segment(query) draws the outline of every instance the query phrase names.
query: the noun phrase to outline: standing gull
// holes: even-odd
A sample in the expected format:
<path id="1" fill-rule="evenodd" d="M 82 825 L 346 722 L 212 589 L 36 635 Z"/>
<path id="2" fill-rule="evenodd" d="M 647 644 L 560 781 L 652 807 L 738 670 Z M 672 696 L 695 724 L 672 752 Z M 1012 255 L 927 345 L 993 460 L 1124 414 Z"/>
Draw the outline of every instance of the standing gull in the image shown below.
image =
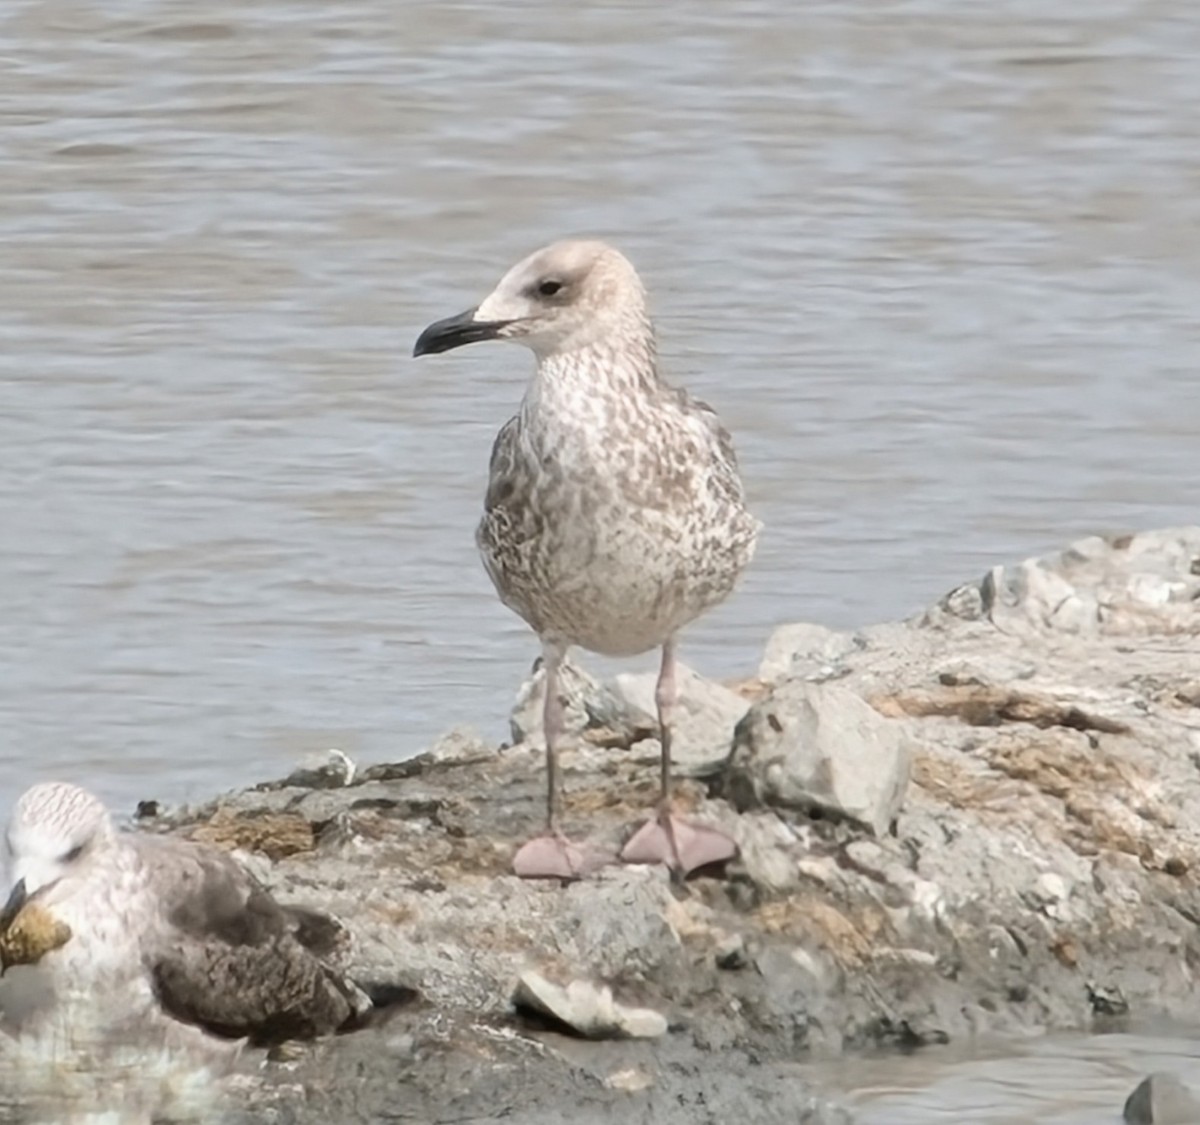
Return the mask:
<path id="1" fill-rule="evenodd" d="M 334 948 L 341 928 L 327 916 L 300 908 L 281 906 L 234 858 L 210 846 L 169 837 L 118 831 L 101 801 L 77 786 L 54 782 L 35 785 L 18 800 L 6 833 L 12 888 L 2 919 L 7 924 L 28 904 L 39 907 L 64 926 L 65 944 L 46 953 L 39 962 L 64 994 L 88 994 L 94 1003 L 115 1016 L 156 1009 L 175 1019 L 229 1039 L 245 1037 L 258 1044 L 328 1033 L 353 1023 L 371 1007 L 365 993 L 321 959 Z"/>
<path id="2" fill-rule="evenodd" d="M 490 339 L 512 340 L 533 350 L 538 365 L 517 414 L 501 428 L 493 448 L 484 515 L 475 536 L 486 568 L 502 600 L 535 630 L 542 644 L 545 674 L 544 724 L 548 773 L 547 832 L 523 845 L 513 861 L 517 874 L 528 877 L 576 877 L 596 860 L 561 834 L 556 752 L 563 725 L 558 670 L 572 644 L 609 656 L 627 656 L 662 647 L 656 699 L 661 738 L 661 798 L 657 815 L 639 829 L 621 852 L 627 862 L 666 862 L 678 875 L 737 854 L 725 833 L 675 817 L 671 807 L 671 720 L 676 699 L 675 644 L 680 629 L 728 596 L 752 557 L 760 525 L 747 511 L 731 439 L 710 407 L 662 381 L 643 287 L 631 263 L 615 249 L 598 241 L 564 241 L 542 248 L 513 267 L 479 307 L 428 326 L 415 343 L 415 357 Z"/>

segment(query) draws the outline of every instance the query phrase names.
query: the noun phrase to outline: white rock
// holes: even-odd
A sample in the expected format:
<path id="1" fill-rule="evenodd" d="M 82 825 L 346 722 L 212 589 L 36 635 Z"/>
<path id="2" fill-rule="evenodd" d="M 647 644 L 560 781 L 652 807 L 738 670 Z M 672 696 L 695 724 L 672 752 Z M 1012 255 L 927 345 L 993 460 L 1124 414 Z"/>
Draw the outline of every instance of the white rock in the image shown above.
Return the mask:
<path id="1" fill-rule="evenodd" d="M 992 592 L 989 617 L 996 624 L 1019 621 L 1068 633 L 1087 634 L 1098 630 L 1100 616 L 1097 601 L 1091 592 L 1079 590 L 1061 574 L 1047 566 L 1045 560 L 1031 559 L 1012 567 L 994 567 L 985 580 Z"/>
<path id="2" fill-rule="evenodd" d="M 853 634 L 833 630 L 817 624 L 793 623 L 776 628 L 769 638 L 758 671 L 759 679 L 771 683 L 797 678 L 819 678 L 823 675 L 828 675 L 844 656 L 856 647 Z"/>
<path id="3" fill-rule="evenodd" d="M 790 682 L 778 686 L 768 698 L 754 705 L 741 728 L 740 742 L 727 781 L 727 791 L 741 808 L 759 802 L 806 810 L 818 809 L 854 820 L 883 835 L 900 809 L 910 779 L 911 757 L 905 721 L 885 718 L 854 693 L 836 685 Z"/>
<path id="4" fill-rule="evenodd" d="M 1069 895 L 1069 889 L 1067 883 L 1059 874 L 1048 872 L 1043 874 L 1038 878 L 1037 887 L 1041 895 L 1046 902 L 1058 902 L 1064 900 Z"/>
<path id="5" fill-rule="evenodd" d="M 356 774 L 356 766 L 353 760 L 344 752 L 335 747 L 324 751 L 309 754 L 304 757 L 299 765 L 285 781 L 285 785 L 316 789 L 345 787 L 351 784 Z"/>
<path id="6" fill-rule="evenodd" d="M 714 959 L 717 966 L 728 971 L 733 971 L 744 967 L 749 963 L 744 936 L 734 933 L 725 936 L 717 945 L 714 951 Z"/>
<path id="7" fill-rule="evenodd" d="M 655 725 L 653 704 L 645 715 L 626 704 L 608 685 L 599 683 L 578 663 L 568 657 L 560 668 L 559 686 L 563 704 L 563 730 L 566 742 L 579 736 L 590 727 L 603 726 L 619 731 L 631 731 L 639 727 L 650 731 Z M 513 744 L 523 743 L 537 749 L 544 749 L 543 715 L 545 691 L 545 674 L 540 660 L 519 689 L 509 718 Z"/>
<path id="8" fill-rule="evenodd" d="M 532 969 L 521 974 L 513 996 L 515 1005 L 531 1009 L 565 1024 L 583 1036 L 594 1039 L 631 1038 L 656 1038 L 666 1034 L 669 1024 L 663 1015 L 651 1009 L 627 1007 L 615 1001 L 610 988 L 584 980 L 573 980 L 564 989 Z"/>
<path id="9" fill-rule="evenodd" d="M 680 765 L 698 767 L 724 760 L 729 754 L 735 727 L 751 706 L 746 699 L 722 685 L 706 679 L 685 665 L 676 664 L 678 703 L 673 721 L 672 759 Z M 619 673 L 614 680 L 614 691 L 618 699 L 626 708 L 649 715 L 656 715 L 655 692 L 657 673 Z"/>
<path id="10" fill-rule="evenodd" d="M 637 1067 L 628 1067 L 608 1075 L 604 1080 L 604 1084 L 610 1088 L 630 1093 L 635 1093 L 648 1088 L 654 1084 L 653 1077 Z"/>
<path id="11" fill-rule="evenodd" d="M 993 567 L 979 582 L 956 588 L 925 616 L 927 623 L 935 623 L 945 615 L 967 620 L 987 619 L 1008 631 L 1023 626 L 1086 637 L 1103 634 L 1175 633 L 1197 629 L 1196 603 L 1200 595 L 1200 527 L 1154 531 L 1112 539 L 1094 536 L 1079 540 L 1063 550 L 1013 565 Z"/>
<path id="12" fill-rule="evenodd" d="M 471 760 L 483 756 L 491 756 L 495 754 L 495 749 L 491 744 L 484 741 L 472 727 L 463 726 L 454 728 L 439 738 L 427 751 L 432 760 L 443 763 Z"/>
<path id="13" fill-rule="evenodd" d="M 1182 583 L 1171 583 L 1151 575 L 1139 574 L 1133 577 L 1129 584 L 1129 595 L 1135 601 L 1150 606 L 1165 606 L 1180 592 L 1185 588 Z"/>
<path id="14" fill-rule="evenodd" d="M 773 813 L 749 813 L 736 819 L 735 834 L 739 850 L 739 861 L 749 877 L 758 886 L 779 894 L 796 885 L 799 880 L 799 870 L 791 852 L 791 845 L 796 844 L 796 834 Z"/>

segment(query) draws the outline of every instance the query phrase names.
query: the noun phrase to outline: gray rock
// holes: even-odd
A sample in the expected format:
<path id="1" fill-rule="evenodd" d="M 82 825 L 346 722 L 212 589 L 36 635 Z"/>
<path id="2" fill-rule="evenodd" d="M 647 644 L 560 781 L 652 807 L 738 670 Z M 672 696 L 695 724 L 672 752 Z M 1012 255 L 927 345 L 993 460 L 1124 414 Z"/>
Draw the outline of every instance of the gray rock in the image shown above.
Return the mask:
<path id="1" fill-rule="evenodd" d="M 758 671 L 758 678 L 767 683 L 776 683 L 789 679 L 825 679 L 837 673 L 845 657 L 856 649 L 855 635 L 836 631 L 820 625 L 807 623 L 794 623 L 779 627 L 769 637 Z"/>
<path id="2" fill-rule="evenodd" d="M 483 740 L 476 731 L 469 727 L 456 727 L 441 737 L 425 752 L 431 761 L 438 763 L 465 762 L 494 755 L 497 748 Z"/>
<path id="3" fill-rule="evenodd" d="M 655 1038 L 665 1035 L 668 1029 L 666 1017 L 651 1009 L 626 1006 L 614 1000 L 611 988 L 584 980 L 572 980 L 564 987 L 553 982 L 534 970 L 528 970 L 520 975 L 514 994 L 514 1004 L 553 1018 L 588 1039 L 628 1038 L 632 1039 Z"/>
<path id="4" fill-rule="evenodd" d="M 1100 625 L 1100 609 L 1097 599 L 1090 591 L 1079 591 L 1061 574 L 1046 566 L 1043 560 L 1028 560 L 1014 567 L 994 567 L 981 583 L 985 607 L 992 622 L 999 626 L 1019 620 L 1050 629 L 1073 633 L 1094 632 Z"/>
<path id="5" fill-rule="evenodd" d="M 1123 1116 L 1128 1125 L 1196 1125 L 1200 1120 L 1200 1103 L 1175 1074 L 1168 1072 L 1157 1072 L 1144 1079 L 1129 1096 L 1124 1107 Z"/>
<path id="6" fill-rule="evenodd" d="M 747 811 L 737 819 L 735 833 L 739 849 L 738 864 L 755 886 L 762 891 L 778 894 L 795 887 L 800 880 L 796 853 L 800 844 L 797 830 L 770 811 L 762 812 Z"/>
<path id="7" fill-rule="evenodd" d="M 332 748 L 323 752 L 309 755 L 300 764 L 283 782 L 283 787 L 299 787 L 313 789 L 336 788 L 348 785 L 353 781 L 356 773 L 356 765 L 350 757 L 339 749 Z"/>
<path id="8" fill-rule="evenodd" d="M 770 696 L 754 705 L 741 725 L 726 785 L 740 808 L 762 803 L 809 811 L 816 809 L 863 824 L 879 835 L 886 831 L 899 810 L 909 783 L 911 756 L 905 724 L 882 717 L 856 694 L 839 686 L 791 681 L 777 686 Z"/>
<path id="9" fill-rule="evenodd" d="M 1196 629 L 1200 578 L 1195 565 L 1200 555 L 1200 528 L 1180 528 L 1107 538 L 1095 536 L 1079 540 L 1060 552 L 1010 565 L 993 567 L 979 582 L 959 587 L 945 597 L 928 619 L 950 616 L 965 620 L 985 619 L 1002 628 L 1047 630 L 1076 635 L 1107 634 L 1139 634 L 1160 631 L 1167 622 L 1174 629 Z"/>
<path id="10" fill-rule="evenodd" d="M 729 688 L 704 678 L 685 665 L 678 664 L 676 675 L 678 702 L 673 724 L 672 758 L 674 762 L 686 771 L 689 767 L 701 770 L 726 758 L 732 744 L 734 729 L 750 707 L 749 701 Z M 617 674 L 613 691 L 629 712 L 650 716 L 656 714 L 655 693 L 657 672 Z"/>
<path id="11" fill-rule="evenodd" d="M 595 680 L 580 664 L 569 657 L 563 663 L 560 674 L 560 688 L 564 702 L 563 725 L 566 744 L 593 734 L 595 743 L 628 746 L 657 730 L 653 707 L 648 712 L 632 707 L 612 688 Z M 522 684 L 510 715 L 511 738 L 514 744 L 526 744 L 539 749 L 544 748 L 543 716 L 545 674 L 539 657 L 529 678 Z"/>
<path id="12" fill-rule="evenodd" d="M 718 968 L 728 971 L 736 971 L 744 968 L 751 964 L 744 937 L 740 934 L 731 934 L 720 941 L 715 951 L 715 962 Z"/>

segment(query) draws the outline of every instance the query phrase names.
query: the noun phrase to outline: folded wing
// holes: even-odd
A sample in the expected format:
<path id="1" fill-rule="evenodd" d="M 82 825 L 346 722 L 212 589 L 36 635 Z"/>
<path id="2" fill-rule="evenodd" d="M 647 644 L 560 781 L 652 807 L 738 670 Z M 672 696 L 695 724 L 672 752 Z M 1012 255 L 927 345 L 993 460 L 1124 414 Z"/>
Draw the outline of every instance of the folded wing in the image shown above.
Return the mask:
<path id="1" fill-rule="evenodd" d="M 335 921 L 315 912 L 281 906 L 235 859 L 213 848 L 165 837 L 146 836 L 134 838 L 145 865 L 149 887 L 159 906 L 157 923 L 147 940 L 146 959 L 160 1003 L 169 1014 L 220 1036 L 247 1037 L 255 1044 L 325 1035 L 353 1023 L 369 1009 L 371 1003 L 358 987 L 323 959 L 336 946 L 340 928 Z"/>

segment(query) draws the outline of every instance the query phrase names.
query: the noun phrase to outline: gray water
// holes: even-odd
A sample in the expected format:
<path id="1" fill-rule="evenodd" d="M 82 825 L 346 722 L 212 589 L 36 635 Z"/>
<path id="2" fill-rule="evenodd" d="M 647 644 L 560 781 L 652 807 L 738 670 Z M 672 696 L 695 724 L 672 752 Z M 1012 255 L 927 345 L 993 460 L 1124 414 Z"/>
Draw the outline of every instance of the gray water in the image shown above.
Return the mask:
<path id="1" fill-rule="evenodd" d="M 718 405 L 736 436 L 750 493 L 769 530 L 743 592 L 686 636 L 684 657 L 713 676 L 749 672 L 772 625 L 800 618 L 846 627 L 909 613 L 992 563 L 1055 547 L 1078 534 L 1194 521 L 1200 388 L 1193 366 L 1200 326 L 1199 14 L 1190 0 L 796 5 L 777 0 L 618 5 L 385 3 L 381 0 L 36 4 L 11 2 L 0 16 L 0 564 L 1 804 L 37 775 L 68 774 L 126 807 L 143 795 L 179 800 L 285 771 L 302 753 L 335 745 L 365 760 L 408 755 L 456 722 L 500 736 L 512 694 L 536 652 L 531 635 L 496 600 L 472 547 L 492 434 L 519 401 L 530 358 L 496 345 L 414 363 L 410 344 L 426 322 L 474 303 L 515 257 L 563 233 L 600 233 L 628 250 L 652 287 L 667 372 Z"/>
<path id="2" fill-rule="evenodd" d="M 606 4 L 265 0 L 187 4 L 172 0 L 7 2 L 0 17 L 0 806 L 34 778 L 60 774 L 90 785 L 125 810 L 138 798 L 189 799 L 286 771 L 303 753 L 335 745 L 365 761 L 406 756 L 457 722 L 500 736 L 512 694 L 536 652 L 531 635 L 497 603 L 471 545 L 492 434 L 517 404 L 530 359 L 517 349 L 477 348 L 416 363 L 407 356 L 423 325 L 475 302 L 517 256 L 566 233 L 599 233 L 629 252 L 652 289 L 666 370 L 718 406 L 736 436 L 753 504 L 769 528 L 743 592 L 686 636 L 684 658 L 712 676 L 750 672 L 772 626 L 799 618 L 846 627 L 909 613 L 992 563 L 1050 549 L 1082 533 L 1194 522 L 1200 385 L 1193 370 L 1200 328 L 1199 9 L 1189 0 L 807 3 L 768 0 Z"/>
<path id="3" fill-rule="evenodd" d="M 818 1082 L 853 1108 L 857 1125 L 1123 1125 L 1123 1104 L 1144 1077 L 1156 1071 L 1173 1073 L 1195 1093 L 1200 1093 L 1200 1048 L 1194 1029 L 1165 1028 L 1130 1034 L 1038 1037 L 964 1051 L 950 1048 L 870 1059 L 855 1058 L 805 1067 L 805 1076 Z"/>

